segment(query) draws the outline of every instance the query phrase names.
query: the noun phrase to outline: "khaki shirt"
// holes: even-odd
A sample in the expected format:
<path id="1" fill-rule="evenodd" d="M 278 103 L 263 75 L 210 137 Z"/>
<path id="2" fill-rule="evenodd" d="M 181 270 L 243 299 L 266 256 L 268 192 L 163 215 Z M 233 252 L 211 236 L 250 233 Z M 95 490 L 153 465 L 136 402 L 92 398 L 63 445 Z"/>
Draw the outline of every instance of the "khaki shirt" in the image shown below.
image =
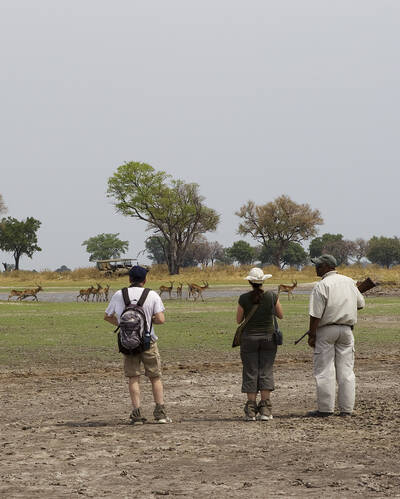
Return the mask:
<path id="1" fill-rule="evenodd" d="M 357 309 L 365 307 L 365 301 L 362 295 L 351 278 L 339 274 L 335 271 L 330 271 L 325 274 L 320 281 L 314 287 L 310 297 L 309 309 L 309 313 L 312 317 L 321 318 L 318 327 L 330 324 L 340 324 L 353 326 L 357 321 Z"/>

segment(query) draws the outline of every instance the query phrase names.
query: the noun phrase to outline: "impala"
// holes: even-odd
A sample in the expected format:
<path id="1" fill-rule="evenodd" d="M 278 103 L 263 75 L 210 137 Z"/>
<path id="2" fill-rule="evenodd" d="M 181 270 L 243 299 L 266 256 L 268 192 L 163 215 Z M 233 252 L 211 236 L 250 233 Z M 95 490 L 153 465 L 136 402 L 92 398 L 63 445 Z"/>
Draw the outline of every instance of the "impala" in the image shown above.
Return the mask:
<path id="1" fill-rule="evenodd" d="M 183 283 L 179 282 L 179 286 L 176 287 L 176 294 L 177 298 L 182 298 L 182 291 Z"/>
<path id="2" fill-rule="evenodd" d="M 192 283 L 188 284 L 189 288 L 189 295 L 188 297 L 189 299 L 191 294 L 196 301 L 199 296 L 200 296 L 203 302 L 204 300 L 202 293 L 202 292 L 209 287 L 209 283 L 205 281 L 201 281 L 203 282 L 203 286 L 198 285 L 194 283 Z"/>
<path id="3" fill-rule="evenodd" d="M 171 286 L 170 287 L 162 285 L 160 286 L 159 291 L 159 295 L 161 296 L 163 292 L 167 292 L 169 293 L 169 297 L 171 300 L 171 294 L 173 287 L 173 285 L 174 281 L 170 281 Z"/>
<path id="4" fill-rule="evenodd" d="M 89 301 L 90 294 L 93 292 L 91 291 L 95 288 L 92 286 L 89 288 L 80 290 L 78 295 L 76 299 L 77 302 L 78 300 L 78 298 L 82 298 L 83 301 Z"/>
<path id="5" fill-rule="evenodd" d="M 290 300 L 290 295 L 294 299 L 293 291 L 296 286 L 297 286 L 297 281 L 294 281 L 293 279 L 292 284 L 293 282 L 292 286 L 281 284 L 278 287 L 278 297 L 281 291 L 282 292 L 287 292 L 288 294 L 288 300 Z"/>
<path id="6" fill-rule="evenodd" d="M 22 292 L 22 296 L 18 299 L 22 300 L 26 298 L 27 297 L 32 296 L 34 301 L 35 300 L 38 301 L 37 295 L 43 288 L 39 285 L 37 285 L 37 288 L 31 289 L 26 289 Z"/>

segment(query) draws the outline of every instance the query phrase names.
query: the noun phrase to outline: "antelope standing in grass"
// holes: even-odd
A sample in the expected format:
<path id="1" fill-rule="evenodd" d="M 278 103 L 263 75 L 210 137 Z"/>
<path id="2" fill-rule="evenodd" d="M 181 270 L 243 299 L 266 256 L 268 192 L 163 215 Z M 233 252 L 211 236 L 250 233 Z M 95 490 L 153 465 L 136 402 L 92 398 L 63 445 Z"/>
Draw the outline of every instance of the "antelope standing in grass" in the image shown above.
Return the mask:
<path id="1" fill-rule="evenodd" d="M 173 287 L 174 281 L 170 281 L 171 286 L 170 287 L 162 285 L 160 286 L 159 290 L 159 295 L 161 296 L 163 292 L 167 292 L 169 293 L 169 297 L 171 300 L 171 295 Z"/>
<path id="2" fill-rule="evenodd" d="M 37 294 L 44 289 L 40 286 L 42 285 L 37 285 L 37 288 L 31 289 L 25 289 L 22 293 L 21 297 L 18 299 L 22 300 L 30 296 L 32 296 L 34 301 L 35 300 L 38 301 Z"/>
<path id="3" fill-rule="evenodd" d="M 182 284 L 180 281 L 179 286 L 176 287 L 176 295 L 177 299 L 180 298 L 181 300 L 182 296 L 182 292 L 183 282 Z"/>
<path id="4" fill-rule="evenodd" d="M 21 300 L 22 294 L 23 296 L 24 291 L 20 290 L 11 290 L 11 291 L 8 297 L 8 300 L 9 302 L 11 297 L 16 296 L 17 298 L 15 299 L 20 300 Z"/>
<path id="5" fill-rule="evenodd" d="M 82 300 L 87 302 L 88 301 L 93 289 L 94 289 L 92 285 L 90 288 L 80 290 L 78 295 L 76 299 L 77 302 L 79 297 L 80 298 L 83 299 Z"/>
<path id="6" fill-rule="evenodd" d="M 295 287 L 296 289 L 297 283 L 298 282 L 293 280 L 292 283 L 293 283 L 292 286 L 281 284 L 278 287 L 278 297 L 281 291 L 282 292 L 287 292 L 288 294 L 288 300 L 290 300 L 290 297 L 291 295 L 293 300 L 294 298 L 294 296 L 293 291 Z"/>
<path id="7" fill-rule="evenodd" d="M 108 301 L 108 297 L 110 285 L 109 284 L 105 287 L 100 289 L 98 293 L 98 301 L 103 301 L 107 302 Z"/>
<path id="8" fill-rule="evenodd" d="M 191 294 L 196 301 L 199 296 L 200 296 L 203 302 L 204 300 L 202 293 L 205 289 L 209 288 L 209 283 L 205 281 L 201 281 L 203 282 L 203 286 L 198 285 L 194 283 L 190 283 L 189 286 L 189 297 L 188 295 L 189 299 Z"/>
<path id="9" fill-rule="evenodd" d="M 101 284 L 97 283 L 97 288 L 94 288 L 93 286 L 92 292 L 91 292 L 93 296 L 92 299 L 92 303 L 96 297 L 96 301 L 99 301 L 99 296 L 101 292 L 102 288 Z"/>

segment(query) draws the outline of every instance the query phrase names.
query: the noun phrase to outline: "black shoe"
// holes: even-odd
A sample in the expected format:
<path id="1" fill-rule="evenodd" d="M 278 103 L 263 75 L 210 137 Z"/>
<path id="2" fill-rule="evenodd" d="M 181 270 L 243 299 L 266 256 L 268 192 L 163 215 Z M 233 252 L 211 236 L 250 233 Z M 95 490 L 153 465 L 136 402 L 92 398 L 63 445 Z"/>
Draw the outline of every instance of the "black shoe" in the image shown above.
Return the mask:
<path id="1" fill-rule="evenodd" d="M 316 411 L 311 411 L 306 414 L 307 417 L 317 417 L 321 418 L 328 417 L 333 415 L 333 412 L 322 412 L 318 410 L 314 410 Z"/>
<path id="2" fill-rule="evenodd" d="M 341 411 L 339 414 L 340 417 L 352 417 L 352 413 L 350 412 Z"/>
<path id="3" fill-rule="evenodd" d="M 140 408 L 138 408 L 131 411 L 133 412 L 130 415 L 130 424 L 135 425 L 141 425 L 145 423 L 147 421 L 146 418 L 142 417 L 140 410 Z"/>

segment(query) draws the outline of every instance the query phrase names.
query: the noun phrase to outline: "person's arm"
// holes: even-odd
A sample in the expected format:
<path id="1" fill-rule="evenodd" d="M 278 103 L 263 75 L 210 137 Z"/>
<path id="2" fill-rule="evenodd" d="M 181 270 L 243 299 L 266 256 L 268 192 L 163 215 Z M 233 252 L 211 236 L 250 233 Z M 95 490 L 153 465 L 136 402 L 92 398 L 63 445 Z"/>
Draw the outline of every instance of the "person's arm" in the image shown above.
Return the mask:
<path id="1" fill-rule="evenodd" d="M 279 319 L 283 319 L 283 311 L 282 306 L 278 298 L 275 304 L 275 314 Z"/>
<path id="2" fill-rule="evenodd" d="M 308 343 L 310 347 L 315 348 L 316 334 L 317 329 L 320 321 L 322 319 L 314 317 L 310 315 L 309 332 L 308 339 Z"/>
<path id="3" fill-rule="evenodd" d="M 240 324 L 242 321 L 244 317 L 244 310 L 241 305 L 238 304 L 237 310 L 236 319 L 237 324 Z"/>
<path id="4" fill-rule="evenodd" d="M 118 326 L 119 324 L 117 318 L 114 314 L 110 316 L 106 314 L 104 316 L 104 320 L 115 326 Z"/>
<path id="5" fill-rule="evenodd" d="M 165 322 L 165 317 L 164 312 L 157 312 L 159 313 L 155 313 L 152 318 L 152 322 L 155 324 L 164 324 Z"/>

